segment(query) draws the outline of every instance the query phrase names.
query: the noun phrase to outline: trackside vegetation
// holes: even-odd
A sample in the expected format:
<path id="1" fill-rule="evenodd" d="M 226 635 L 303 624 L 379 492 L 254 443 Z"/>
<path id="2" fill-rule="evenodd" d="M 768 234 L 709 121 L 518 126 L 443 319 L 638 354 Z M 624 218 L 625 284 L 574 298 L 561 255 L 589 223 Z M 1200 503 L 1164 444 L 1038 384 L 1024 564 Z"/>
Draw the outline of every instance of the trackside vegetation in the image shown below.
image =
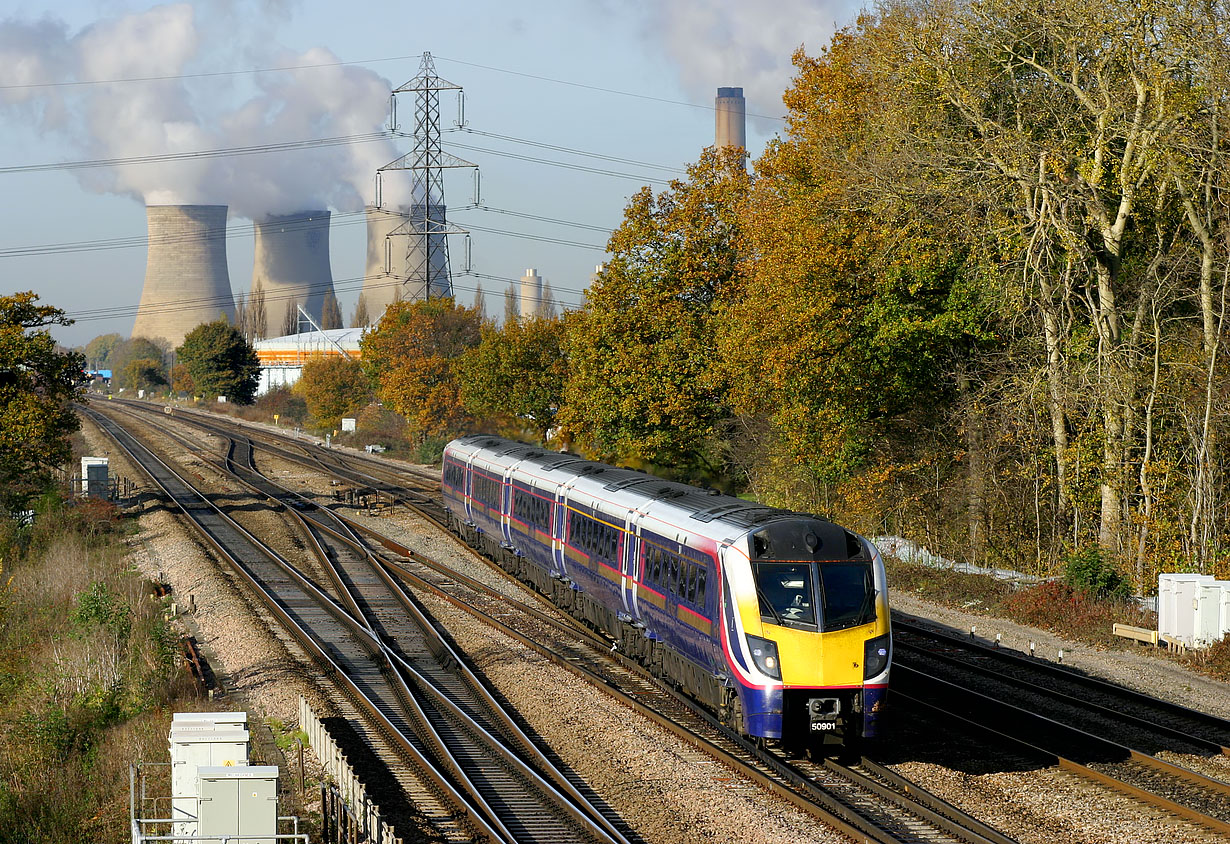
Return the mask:
<path id="1" fill-rule="evenodd" d="M 0 527 L 0 803 L 0 842 L 120 842 L 128 839 L 128 765 L 132 760 L 163 760 L 170 710 L 201 707 L 192 681 L 179 667 L 177 638 L 164 619 L 164 604 L 128 563 L 126 539 L 135 526 L 108 503 L 92 499 L 72 501 L 50 491 L 38 500 L 33 523 L 23 528 L 8 519 Z"/>

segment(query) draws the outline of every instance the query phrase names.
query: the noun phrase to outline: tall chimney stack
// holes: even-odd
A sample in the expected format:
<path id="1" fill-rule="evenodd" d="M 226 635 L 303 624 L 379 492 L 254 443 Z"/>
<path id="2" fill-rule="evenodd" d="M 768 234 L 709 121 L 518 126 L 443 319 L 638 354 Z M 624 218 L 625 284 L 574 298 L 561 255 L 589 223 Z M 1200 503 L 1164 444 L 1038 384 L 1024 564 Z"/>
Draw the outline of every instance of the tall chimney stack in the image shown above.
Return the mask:
<path id="1" fill-rule="evenodd" d="M 719 148 L 728 147 L 736 147 L 746 150 L 746 106 L 742 87 L 719 87 L 715 101 L 715 146 Z"/>
<path id="2" fill-rule="evenodd" d="M 199 325 L 224 316 L 234 325 L 236 315 L 226 256 L 227 205 L 148 205 L 147 209 L 148 237 L 147 267 L 143 289 L 131 336 L 166 340 L 173 348 L 181 344 L 186 334 Z"/>
<path id="3" fill-rule="evenodd" d="M 520 314 L 522 318 L 533 318 L 542 312 L 543 285 L 543 278 L 537 274 L 537 270 L 530 267 L 520 279 Z"/>

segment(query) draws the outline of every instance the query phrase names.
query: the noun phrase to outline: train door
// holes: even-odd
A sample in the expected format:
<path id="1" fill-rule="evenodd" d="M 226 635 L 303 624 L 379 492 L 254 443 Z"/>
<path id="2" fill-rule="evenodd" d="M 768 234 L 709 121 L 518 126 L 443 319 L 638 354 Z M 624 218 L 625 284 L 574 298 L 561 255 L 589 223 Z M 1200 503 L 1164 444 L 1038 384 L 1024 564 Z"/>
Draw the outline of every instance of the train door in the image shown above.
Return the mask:
<path id="1" fill-rule="evenodd" d="M 513 467 L 504 470 L 502 477 L 501 490 L 499 498 L 500 502 L 500 525 L 501 541 L 504 548 L 513 548 L 511 532 L 511 517 L 513 494 L 512 485 Z"/>
<path id="2" fill-rule="evenodd" d="M 639 558 L 640 514 L 634 509 L 629 509 L 626 516 L 621 561 L 621 595 L 624 612 L 633 619 L 639 618 L 636 606 Z"/>
<path id="3" fill-rule="evenodd" d="M 473 454 L 465 459 L 465 469 L 463 482 L 461 492 L 463 500 L 463 505 L 467 523 L 473 526 L 474 522 L 472 503 L 472 493 L 474 472 L 473 465 Z"/>
<path id="4" fill-rule="evenodd" d="M 553 523 L 552 528 L 552 559 L 554 572 L 563 575 L 567 575 L 566 558 L 564 548 L 567 537 L 567 485 L 561 485 L 556 488 Z"/>

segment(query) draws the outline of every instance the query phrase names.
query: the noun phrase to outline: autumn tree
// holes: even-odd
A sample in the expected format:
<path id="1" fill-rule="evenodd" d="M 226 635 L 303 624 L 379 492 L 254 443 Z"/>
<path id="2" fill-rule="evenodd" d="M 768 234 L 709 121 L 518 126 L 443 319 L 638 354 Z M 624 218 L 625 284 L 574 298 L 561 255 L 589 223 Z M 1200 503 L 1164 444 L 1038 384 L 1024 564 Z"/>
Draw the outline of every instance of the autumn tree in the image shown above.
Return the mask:
<path id="1" fill-rule="evenodd" d="M 351 328 L 363 328 L 370 325 L 370 318 L 364 295 L 360 293 L 352 316 L 351 323 Z"/>
<path id="2" fill-rule="evenodd" d="M 254 281 L 243 312 L 243 321 L 239 327 L 245 338 L 250 342 L 267 337 L 268 333 L 268 320 L 264 289 L 259 278 Z"/>
<path id="3" fill-rule="evenodd" d="M 502 326 L 489 322 L 482 323 L 481 342 L 461 355 L 456 370 L 463 402 L 469 412 L 478 417 L 506 417 L 515 420 L 518 426 L 532 430 L 539 441 L 545 443 L 549 432 L 555 427 L 557 414 L 562 402 L 568 366 L 564 349 L 566 329 L 563 320 L 539 317 L 513 321 Z"/>
<path id="4" fill-rule="evenodd" d="M 54 325 L 68 325 L 72 323 L 58 308 L 37 304 L 38 298 L 32 291 L 0 297 L 0 505 L 11 510 L 24 507 L 30 499 L 50 484 L 54 472 L 71 458 L 69 435 L 79 427 L 79 421 L 70 404 L 83 398 L 79 383 L 84 363 L 82 354 L 59 350 L 47 327 Z"/>
<path id="5" fill-rule="evenodd" d="M 723 385 L 714 366 L 715 311 L 737 273 L 738 212 L 750 184 L 739 155 L 725 151 L 708 150 L 699 162 L 689 168 L 687 179 L 675 180 L 659 195 L 645 187 L 630 200 L 621 226 L 613 233 L 607 249 L 613 256 L 588 291 L 586 305 L 568 321 L 567 352 L 571 368 L 559 421 L 564 431 L 584 449 L 610 459 L 648 461 L 679 477 L 712 477 L 720 473 L 720 450 L 714 445 L 728 416 Z"/>
<path id="6" fill-rule="evenodd" d="M 910 484 L 911 467 L 927 463 L 948 467 L 950 447 L 924 432 L 949 425 L 956 401 L 959 361 L 982 334 L 992 289 L 970 261 L 971 243 L 953 217 L 969 206 L 943 195 L 940 185 L 919 179 L 911 145 L 920 128 L 895 68 L 896 24 L 865 15 L 857 26 L 839 33 L 819 58 L 796 53 L 797 76 L 784 97 L 788 110 L 785 136 L 771 143 L 756 166 L 758 176 L 741 219 L 742 249 L 749 259 L 736 296 L 726 297 L 716 339 L 734 413 L 730 455 L 761 499 L 788 506 L 832 512 L 865 528 L 880 526 L 893 505 L 889 495 L 875 499 L 884 480 L 895 477 L 892 488 Z M 968 531 L 973 547 L 985 541 L 984 518 L 972 513 Z M 980 495 L 972 476 L 970 501 Z"/>
<path id="7" fill-rule="evenodd" d="M 456 305 L 452 299 L 433 298 L 425 301 L 395 302 L 386 310 L 378 325 L 360 340 L 362 368 L 375 387 L 379 399 L 388 407 L 406 417 L 411 435 L 421 441 L 461 431 L 471 420 L 463 405 L 456 375 L 457 361 L 465 351 L 480 343 L 481 326 L 475 309 Z"/>
<path id="8" fill-rule="evenodd" d="M 338 329 L 343 327 L 342 314 L 336 297 L 333 292 L 328 292 L 324 298 L 320 323 L 320 329 L 325 330 Z"/>
<path id="9" fill-rule="evenodd" d="M 308 411 L 322 430 L 333 430 L 339 428 L 341 417 L 353 417 L 368 404 L 371 398 L 370 385 L 358 361 L 347 357 L 332 355 L 316 355 L 306 361 L 299 379 L 294 386 L 295 392 L 303 397 Z"/>
<path id="10" fill-rule="evenodd" d="M 252 346 L 246 341 L 241 333 L 224 318 L 214 322 L 202 324 L 187 334 L 181 346 L 176 349 L 177 362 L 186 368 L 197 391 L 210 400 L 223 395 L 230 401 L 239 404 L 250 404 L 254 399 L 260 376 L 260 363 Z"/>
<path id="11" fill-rule="evenodd" d="M 126 388 L 134 390 L 148 390 L 156 386 L 164 386 L 168 383 L 166 369 L 161 360 L 150 358 L 136 358 L 128 361 L 122 374 L 122 381 Z"/>
<path id="12" fill-rule="evenodd" d="M 282 336 L 287 336 L 299 333 L 300 319 L 298 311 L 299 303 L 297 299 L 293 298 L 285 304 L 285 308 L 281 325 L 281 332 Z"/>

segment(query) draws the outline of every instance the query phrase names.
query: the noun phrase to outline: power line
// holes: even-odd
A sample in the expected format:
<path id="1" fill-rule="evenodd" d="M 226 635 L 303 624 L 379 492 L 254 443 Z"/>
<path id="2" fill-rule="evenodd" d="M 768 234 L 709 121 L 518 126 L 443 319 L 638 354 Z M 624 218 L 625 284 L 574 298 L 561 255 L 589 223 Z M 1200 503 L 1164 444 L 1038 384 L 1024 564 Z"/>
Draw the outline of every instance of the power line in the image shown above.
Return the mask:
<path id="1" fill-rule="evenodd" d="M 646 184 L 660 184 L 666 180 L 663 176 L 648 176 L 625 173 L 608 169 L 598 168 L 530 156 L 487 148 L 468 145 L 454 141 L 450 141 L 450 146 L 470 151 L 550 166 L 558 167 L 571 170 L 631 180 Z"/>
<path id="2" fill-rule="evenodd" d="M 584 229 L 607 234 L 613 230 L 608 226 L 601 226 L 553 218 L 482 205 L 474 205 L 457 209 L 458 212 L 469 210 L 476 210 L 538 221 Z"/>
<path id="3" fill-rule="evenodd" d="M 390 137 L 385 131 L 352 135 L 272 143 L 240 147 L 221 148 L 138 156 L 0 167 L 0 174 L 89 169 L 175 161 L 193 160 L 229 156 L 236 156 L 365 143 L 386 139 Z"/>
<path id="4" fill-rule="evenodd" d="M 654 96 L 539 75 L 456 59 L 452 59 L 436 55 L 437 60 L 473 67 L 525 78 L 605 93 L 703 110 L 716 111 L 716 106 Z M 746 116 L 782 122 L 786 119 L 782 117 L 750 113 Z"/>
<path id="5" fill-rule="evenodd" d="M 548 143 L 474 129 L 469 126 L 459 130 L 470 134 L 563 152 L 575 155 L 661 170 L 682 175 L 686 174 L 686 169 L 606 155 Z"/>

